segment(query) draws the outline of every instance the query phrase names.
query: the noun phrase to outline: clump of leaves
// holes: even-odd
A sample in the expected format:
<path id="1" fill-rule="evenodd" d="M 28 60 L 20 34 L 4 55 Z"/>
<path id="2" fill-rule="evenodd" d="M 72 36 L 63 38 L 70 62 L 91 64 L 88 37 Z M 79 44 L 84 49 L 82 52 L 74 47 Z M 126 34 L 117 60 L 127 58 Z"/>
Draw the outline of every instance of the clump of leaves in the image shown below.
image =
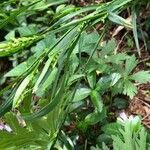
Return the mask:
<path id="1" fill-rule="evenodd" d="M 121 113 L 119 118 L 117 119 L 117 123 L 109 124 L 103 127 L 103 131 L 107 134 L 111 136 L 113 141 L 113 149 L 115 150 L 119 149 L 124 149 L 128 148 L 132 150 L 137 149 L 148 149 L 148 142 L 147 144 L 148 138 L 147 133 L 143 126 L 141 125 L 141 121 L 139 117 L 138 116 L 132 117 L 134 116 L 131 116 L 128 118 L 125 113 Z M 104 142 L 102 145 L 103 149 L 109 149 L 105 144 Z M 91 149 L 94 150 L 99 149 L 98 145 L 97 148 L 92 147 Z"/>

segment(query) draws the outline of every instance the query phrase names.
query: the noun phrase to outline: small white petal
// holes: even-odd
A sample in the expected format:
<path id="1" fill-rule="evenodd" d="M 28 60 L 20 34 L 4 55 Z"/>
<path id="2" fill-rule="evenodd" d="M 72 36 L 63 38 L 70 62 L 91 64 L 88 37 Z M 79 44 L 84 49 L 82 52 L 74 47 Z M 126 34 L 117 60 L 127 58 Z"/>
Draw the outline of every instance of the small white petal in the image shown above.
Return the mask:
<path id="1" fill-rule="evenodd" d="M 126 114 L 123 112 L 121 113 L 120 114 L 120 118 L 124 120 L 124 121 L 128 119 Z"/>
<path id="2" fill-rule="evenodd" d="M 134 118 L 132 114 L 130 117 L 129 115 L 129 121 L 132 121 Z"/>
<path id="3" fill-rule="evenodd" d="M 5 125 L 5 127 L 4 127 L 6 131 L 11 132 L 13 130 L 9 127 L 11 126 Z"/>

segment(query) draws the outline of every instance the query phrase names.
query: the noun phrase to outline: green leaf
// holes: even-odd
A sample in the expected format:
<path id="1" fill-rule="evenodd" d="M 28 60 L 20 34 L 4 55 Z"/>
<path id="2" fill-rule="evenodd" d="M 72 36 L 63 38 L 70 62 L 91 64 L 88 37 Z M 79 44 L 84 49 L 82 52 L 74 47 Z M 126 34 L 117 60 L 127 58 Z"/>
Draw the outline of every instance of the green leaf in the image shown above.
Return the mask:
<path id="1" fill-rule="evenodd" d="M 28 66 L 27 63 L 23 62 L 25 63 L 22 63 L 17 66 L 11 70 L 7 73 L 6 72 L 5 77 L 11 77 L 20 76 L 26 69 L 27 71 Z"/>
<path id="2" fill-rule="evenodd" d="M 48 131 L 51 129 L 47 127 L 47 120 L 44 118 L 42 118 L 33 122 L 26 122 L 26 127 L 24 127 L 20 126 L 20 125 L 16 117 L 16 116 L 11 113 L 7 113 L 4 117 L 7 124 L 8 123 L 13 131 L 9 133 L 2 131 L 0 131 L 0 138 L 1 136 L 0 145 L 0 149 L 32 149 L 33 145 L 34 147 L 35 145 L 37 150 L 37 147 L 41 149 L 46 149 L 47 146 L 53 138 L 53 135 L 48 135 Z M 54 119 L 53 121 L 55 121 Z"/>
<path id="3" fill-rule="evenodd" d="M 90 93 L 92 103 L 93 103 L 99 113 L 100 112 L 103 110 L 103 105 L 102 98 L 99 92 L 95 90 L 92 90 L 91 95 Z"/>
<path id="4" fill-rule="evenodd" d="M 102 145 L 103 150 L 109 150 L 108 146 L 103 142 Z"/>
<path id="5" fill-rule="evenodd" d="M 28 60 L 18 65 L 7 73 L 6 72 L 5 77 L 17 77 L 21 75 L 27 71 L 27 70 L 34 61 L 35 61 L 36 57 L 32 56 L 28 58 Z"/>
<path id="6" fill-rule="evenodd" d="M 34 5 L 40 1 L 35 1 L 37 2 L 32 2 L 34 3 L 27 5 L 29 6 L 23 6 L 19 9 L 12 12 L 9 17 L 6 17 L 0 24 L 0 30 L 2 28 L 10 22 L 13 22 L 16 17 L 17 16 L 22 13 L 26 11 L 27 11 L 28 8 Z"/>
<path id="7" fill-rule="evenodd" d="M 122 94 L 123 90 L 124 83 L 123 85 L 124 80 L 122 79 L 120 79 L 111 89 L 113 96 L 118 94 Z"/>
<path id="8" fill-rule="evenodd" d="M 96 73 L 94 72 L 92 72 L 87 75 L 87 79 L 89 84 L 92 89 L 95 87 L 96 81 Z"/>
<path id="9" fill-rule="evenodd" d="M 103 111 L 101 113 L 97 112 L 94 112 L 87 115 L 85 119 L 83 124 L 89 125 L 93 125 L 103 120 L 106 116 L 106 111 L 104 108 Z"/>
<path id="10" fill-rule="evenodd" d="M 61 11 L 62 10 L 67 6 L 64 4 L 60 5 L 56 8 L 56 13 L 60 13 Z"/>
<path id="11" fill-rule="evenodd" d="M 92 43 L 96 44 L 99 38 L 100 37 L 98 32 L 95 30 L 94 31 L 90 33 L 85 33 L 84 31 L 84 38 L 83 45 L 86 46 L 88 44 L 92 44 Z"/>
<path id="12" fill-rule="evenodd" d="M 117 53 L 119 54 L 108 56 L 106 60 L 108 62 L 109 62 L 117 64 L 120 64 L 122 60 L 123 61 L 127 59 L 127 55 L 124 53 Z"/>
<path id="13" fill-rule="evenodd" d="M 127 20 L 116 14 L 111 12 L 109 12 L 109 19 L 113 22 L 126 27 L 128 28 L 132 28 L 132 24 Z"/>
<path id="14" fill-rule="evenodd" d="M 140 83 L 145 83 L 150 82 L 150 72 L 148 71 L 140 71 L 130 76 L 130 79 L 134 80 Z"/>
<path id="15" fill-rule="evenodd" d="M 131 81 L 127 80 L 126 80 L 124 84 L 124 87 L 123 94 L 127 95 L 132 99 L 135 95 L 137 92 L 137 88 L 136 87 Z"/>
<path id="16" fill-rule="evenodd" d="M 132 1 L 133 0 L 115 0 L 111 1 L 111 3 L 108 3 L 108 8 L 107 9 L 111 11 L 111 12 L 116 11 L 121 7 L 123 7 L 124 6 L 125 8 L 125 5 Z"/>
<path id="17" fill-rule="evenodd" d="M 111 144 L 112 143 L 112 139 L 110 135 L 103 133 L 104 134 L 100 134 L 97 139 L 96 142 L 97 140 L 97 144 L 102 144 L 102 142 L 105 142 L 107 144 Z"/>
<path id="18" fill-rule="evenodd" d="M 128 76 L 133 70 L 136 66 L 138 61 L 136 59 L 135 55 L 130 56 L 126 61 L 125 66 L 125 71 Z"/>
<path id="19" fill-rule="evenodd" d="M 11 39 L 15 38 L 15 30 L 11 30 L 5 37 L 6 40 L 8 41 L 9 40 L 13 40 Z"/>
<path id="20" fill-rule="evenodd" d="M 108 89 L 111 85 L 112 80 L 110 76 L 103 76 L 105 77 L 101 77 L 99 80 L 96 85 L 96 90 L 99 91 L 100 90 L 102 92 L 107 91 L 105 90 L 109 90 Z"/>
<path id="21" fill-rule="evenodd" d="M 31 25 L 23 27 L 19 27 L 18 30 L 18 31 L 21 37 L 26 36 L 30 36 L 38 33 L 38 29 L 36 25 L 35 24 L 31 24 Z"/>
<path id="22" fill-rule="evenodd" d="M 63 3 L 68 2 L 68 0 L 56 0 L 58 1 L 52 0 L 48 0 L 46 1 L 41 1 L 38 3 L 34 5 L 30 8 L 31 10 L 40 11 L 50 8 L 50 7 L 55 5 L 59 5 Z"/>
<path id="23" fill-rule="evenodd" d="M 47 79 L 43 79 L 42 83 L 41 84 L 40 86 L 39 84 L 39 88 L 38 86 L 37 91 L 33 91 L 37 93 L 37 96 L 42 96 L 48 88 L 50 88 L 52 84 L 55 79 L 58 69 L 55 67 L 56 68 L 53 68 L 52 72 L 51 70 L 49 74 L 49 72 L 45 75 L 46 77 L 45 78 Z"/>
<path id="24" fill-rule="evenodd" d="M 113 104 L 113 106 L 117 108 L 118 109 L 123 109 L 127 108 L 128 104 L 128 101 L 127 100 L 122 98 L 117 97 L 112 101 L 114 101 Z"/>
<path id="25" fill-rule="evenodd" d="M 19 86 L 17 90 L 13 99 L 13 108 L 17 107 L 20 103 L 21 101 L 20 102 L 21 99 L 20 98 L 23 93 L 23 92 L 26 88 L 32 79 L 33 78 L 33 74 L 29 74 L 22 82 Z"/>
<path id="26" fill-rule="evenodd" d="M 139 44 L 138 36 L 137 29 L 137 25 L 136 21 L 137 17 L 135 10 L 134 6 L 132 9 L 132 19 L 133 33 L 136 46 L 139 56 L 141 56 L 141 52 Z"/>
<path id="27" fill-rule="evenodd" d="M 91 91 L 91 89 L 87 88 L 83 88 L 85 87 L 81 88 L 77 89 L 77 90 L 74 97 L 73 101 L 76 102 L 82 100 L 86 98 L 90 95 Z"/>
<path id="28" fill-rule="evenodd" d="M 101 52 L 102 56 L 104 56 L 112 53 L 115 49 L 117 47 L 115 39 L 112 39 L 107 42 L 109 43 L 106 43 L 104 47 L 103 47 Z"/>
<path id="29" fill-rule="evenodd" d="M 139 137 L 137 136 L 135 140 L 135 146 L 137 150 L 141 150 L 141 149 L 145 150 L 149 147 L 146 146 L 147 142 L 147 138 L 148 140 L 147 135 L 147 131 L 146 133 L 144 126 L 139 133 Z M 146 147 L 147 147 L 147 148 L 146 149 Z M 148 148 L 148 150 L 149 150 L 149 149 Z"/>
<path id="30" fill-rule="evenodd" d="M 36 92 L 37 90 L 39 85 L 43 79 L 46 74 L 48 70 L 49 69 L 51 68 L 49 68 L 52 61 L 53 57 L 51 58 L 49 58 L 45 64 L 44 68 L 43 69 L 40 74 L 40 75 L 33 88 L 33 92 Z"/>
<path id="31" fill-rule="evenodd" d="M 76 74 L 72 75 L 69 79 L 68 84 L 70 85 L 77 81 L 85 76 L 84 74 Z"/>
<path id="32" fill-rule="evenodd" d="M 121 74 L 117 73 L 112 73 L 114 74 L 110 74 L 112 75 L 110 76 L 112 81 L 111 82 L 111 86 L 113 86 L 118 82 L 121 77 Z"/>
<path id="33" fill-rule="evenodd" d="M 120 125 L 117 123 L 108 123 L 110 124 L 106 124 L 106 125 L 102 127 L 102 131 L 104 131 L 104 133 L 111 136 L 112 135 L 120 135 L 119 131 Z"/>

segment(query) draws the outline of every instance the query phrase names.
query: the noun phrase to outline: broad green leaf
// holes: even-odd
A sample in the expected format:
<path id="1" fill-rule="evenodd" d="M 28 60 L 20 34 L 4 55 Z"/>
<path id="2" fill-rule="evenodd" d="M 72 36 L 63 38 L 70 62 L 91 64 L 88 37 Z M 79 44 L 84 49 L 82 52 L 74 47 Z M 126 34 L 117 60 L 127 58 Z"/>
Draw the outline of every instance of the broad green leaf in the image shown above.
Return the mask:
<path id="1" fill-rule="evenodd" d="M 29 148 L 36 145 L 36 150 L 37 148 L 37 147 L 41 149 L 46 149 L 47 146 L 50 141 L 49 140 L 53 138 L 50 136 L 48 136 L 47 132 L 45 132 L 46 121 L 44 122 L 44 126 L 42 126 L 43 124 L 43 120 L 41 119 L 32 123 L 30 122 L 31 123 L 26 122 L 26 127 L 24 127 L 24 128 L 19 125 L 19 123 L 16 118 L 12 113 L 7 113 L 4 117 L 6 122 L 8 123 L 13 130 L 11 133 L 3 132 L 5 131 L 0 131 L 0 138 L 1 136 L 0 145 L 0 149 L 24 149 Z"/>
<path id="2" fill-rule="evenodd" d="M 140 71 L 130 76 L 130 79 L 134 80 L 140 83 L 145 83 L 150 82 L 150 72 L 148 71 Z"/>
<path id="3" fill-rule="evenodd" d="M 123 89 L 124 85 L 123 83 L 125 81 L 122 79 L 120 79 L 111 89 L 113 95 L 122 94 L 124 87 Z"/>
<path id="4" fill-rule="evenodd" d="M 100 36 L 99 35 L 97 31 L 93 31 L 92 33 L 88 33 L 84 31 L 81 35 L 80 41 L 76 47 L 74 51 L 77 53 L 79 52 L 79 47 L 80 45 L 81 52 L 85 52 L 89 54 L 91 54 L 91 51 L 94 49 L 95 45 L 99 39 Z"/>
<path id="5" fill-rule="evenodd" d="M 69 107 L 69 113 L 72 112 L 74 112 L 79 109 L 83 107 L 82 106 L 86 103 L 83 101 L 76 101 L 78 102 L 73 102 Z"/>
<path id="6" fill-rule="evenodd" d="M 81 33 L 84 35 L 82 35 L 84 38 L 83 42 L 83 46 L 86 46 L 88 44 L 92 44 L 93 42 L 93 44 L 97 43 L 97 41 L 99 38 L 99 33 L 96 31 L 94 31 L 90 33 L 85 32 Z"/>
<path id="7" fill-rule="evenodd" d="M 105 59 L 107 60 L 105 61 L 117 64 L 120 64 L 122 60 L 123 61 L 127 59 L 127 55 L 124 53 L 117 53 L 119 54 L 109 56 Z"/>
<path id="8" fill-rule="evenodd" d="M 76 74 L 72 75 L 69 79 L 68 84 L 70 85 L 77 81 L 85 76 L 84 74 Z"/>
<path id="9" fill-rule="evenodd" d="M 96 108 L 98 112 L 101 112 L 103 108 L 103 104 L 101 95 L 100 94 L 100 93 L 95 90 L 92 90 L 91 95 L 90 93 L 91 99 L 91 100 L 93 104 Z"/>
<path id="10" fill-rule="evenodd" d="M 94 58 L 94 54 L 97 50 L 99 46 L 99 44 L 102 40 L 104 36 L 104 34 L 106 30 L 105 26 L 104 29 L 99 37 L 99 38 L 96 42 L 96 43 L 90 53 L 90 55 L 87 61 L 85 66 L 87 67 L 87 65 L 88 65 L 92 58 L 93 56 Z M 90 72 L 90 71 L 89 70 L 89 72 Z"/>
<path id="11" fill-rule="evenodd" d="M 6 72 L 5 77 L 12 77 L 19 76 L 26 71 L 24 70 L 27 70 L 28 66 L 26 62 L 25 62 L 23 63 L 22 63 L 17 66 L 11 70 L 7 73 Z"/>
<path id="12" fill-rule="evenodd" d="M 57 40 L 54 34 L 48 34 L 45 38 L 36 43 L 36 46 L 31 48 L 31 51 L 35 53 L 34 55 L 37 57 L 43 52 L 46 50 L 44 49 L 50 49 L 54 47 L 54 45 L 60 40 Z"/>
<path id="13" fill-rule="evenodd" d="M 60 13 L 62 9 L 63 10 L 64 9 L 66 5 L 64 4 L 60 5 L 56 8 L 56 13 Z"/>
<path id="14" fill-rule="evenodd" d="M 126 80 L 124 84 L 124 87 L 123 94 L 127 95 L 132 99 L 135 95 L 137 92 L 137 88 L 136 87 L 131 81 L 127 80 Z"/>
<path id="15" fill-rule="evenodd" d="M 120 135 L 119 131 L 120 125 L 117 123 L 109 123 L 111 124 L 107 124 L 102 127 L 102 131 L 104 131 L 104 133 L 111 136 L 112 135 Z"/>
<path id="16" fill-rule="evenodd" d="M 20 64 L 11 70 L 7 73 L 6 72 L 5 77 L 17 77 L 21 75 L 27 71 L 27 70 L 30 66 L 35 60 L 36 58 L 33 56 L 31 56 L 27 61 Z"/>
<path id="17" fill-rule="evenodd" d="M 102 93 L 103 92 L 109 89 L 111 85 L 112 80 L 110 76 L 103 76 L 105 77 L 101 77 L 97 83 L 96 86 L 96 90 L 99 91 L 99 89 Z"/>
<path id="18" fill-rule="evenodd" d="M 117 42 L 113 39 L 112 39 L 107 42 L 109 43 L 106 43 L 102 49 L 102 51 L 100 52 L 102 55 L 103 56 L 110 54 L 114 51 L 117 46 L 116 43 Z"/>
<path id="19" fill-rule="evenodd" d="M 130 57 L 126 60 L 125 67 L 125 71 L 128 76 L 133 70 L 136 66 L 138 61 L 136 59 L 135 55 L 131 55 L 133 56 L 128 56 Z"/>
<path id="20" fill-rule="evenodd" d="M 87 88 L 83 88 L 85 87 L 81 88 L 77 89 L 77 90 L 74 97 L 73 102 L 76 102 L 82 100 L 86 98 L 90 95 L 91 91 L 91 89 Z"/>
<path id="21" fill-rule="evenodd" d="M 38 29 L 36 25 L 35 24 L 31 24 L 31 25 L 23 27 L 19 27 L 18 30 L 18 31 L 21 37 L 26 36 L 30 36 L 38 33 Z"/>
<path id="22" fill-rule="evenodd" d="M 93 125 L 103 120 L 106 116 L 106 111 L 104 108 L 103 111 L 101 113 L 97 112 L 94 112 L 86 116 L 85 120 L 84 118 L 84 123 L 88 125 Z"/>
<path id="23" fill-rule="evenodd" d="M 118 82 L 121 77 L 121 74 L 117 73 L 113 73 L 112 75 L 111 73 L 111 80 L 112 78 L 111 85 L 112 86 L 113 86 Z"/>
<path id="24" fill-rule="evenodd" d="M 87 75 L 87 79 L 89 84 L 92 89 L 95 87 L 96 81 L 96 73 L 95 72 L 91 72 L 91 73 Z"/>
<path id="25" fill-rule="evenodd" d="M 15 38 L 15 32 L 16 31 L 12 30 L 5 36 L 5 38 L 8 42 L 8 40 L 13 40 L 11 39 Z"/>

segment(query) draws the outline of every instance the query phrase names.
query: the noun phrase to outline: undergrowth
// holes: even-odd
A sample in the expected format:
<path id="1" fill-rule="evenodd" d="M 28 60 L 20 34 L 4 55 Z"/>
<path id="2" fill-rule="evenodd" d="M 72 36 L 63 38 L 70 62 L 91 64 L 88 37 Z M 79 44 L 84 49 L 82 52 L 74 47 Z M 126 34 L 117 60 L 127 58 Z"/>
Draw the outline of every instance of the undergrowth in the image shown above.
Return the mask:
<path id="1" fill-rule="evenodd" d="M 110 149 L 119 150 L 123 149 L 136 150 L 145 150 L 150 148 L 150 137 L 148 129 L 142 125 L 140 116 L 134 116 L 120 113 L 128 107 L 129 103 L 138 92 L 138 85 L 145 84 L 150 82 L 150 73 L 148 70 L 148 64 L 143 70 L 136 69 L 139 63 L 138 59 L 143 55 L 140 46 L 137 18 L 139 14 L 139 10 L 149 5 L 149 1 L 127 0 L 114 0 L 107 2 L 100 2 L 96 4 L 87 5 L 82 7 L 73 5 L 67 0 L 44 0 L 40 1 L 36 0 L 10 0 L 1 2 L 0 7 L 0 33 L 1 31 L 0 55 L 2 62 L 0 69 L 0 82 L 1 86 L 0 97 L 1 102 L 0 109 L 0 114 L 2 118 L 0 136 L 0 149 L 4 150 L 15 149 L 39 149 L 44 150 L 48 149 L 68 150 L 77 149 L 106 150 Z M 115 26 L 129 32 L 126 46 L 129 50 L 129 52 L 125 49 L 120 52 L 118 42 L 116 39 L 110 36 L 111 28 Z M 148 41 L 144 38 L 144 44 L 148 51 Z M 130 50 L 134 46 L 136 50 L 135 54 Z M 125 14 L 131 14 L 130 18 L 123 17 Z M 149 22 L 145 22 L 146 26 L 150 27 Z M 4 67 L 7 63 L 12 65 Z M 128 37 L 132 34 L 132 38 Z"/>

